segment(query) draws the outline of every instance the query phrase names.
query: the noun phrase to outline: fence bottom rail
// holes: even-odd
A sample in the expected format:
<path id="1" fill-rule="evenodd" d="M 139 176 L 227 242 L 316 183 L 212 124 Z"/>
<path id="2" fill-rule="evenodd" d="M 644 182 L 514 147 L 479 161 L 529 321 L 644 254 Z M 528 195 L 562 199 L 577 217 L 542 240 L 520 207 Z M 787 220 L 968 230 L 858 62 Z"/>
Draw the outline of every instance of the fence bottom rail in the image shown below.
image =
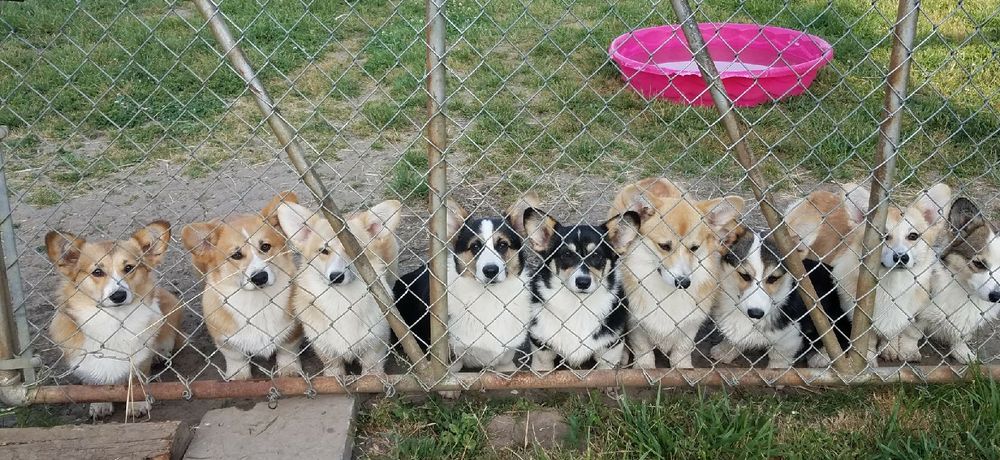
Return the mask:
<path id="1" fill-rule="evenodd" d="M 134 398 L 143 398 L 146 393 L 156 400 L 213 399 L 270 397 L 276 393 L 282 396 L 353 393 L 422 392 L 434 390 L 464 390 L 582 389 L 591 388 L 664 386 L 669 387 L 713 386 L 830 386 L 843 386 L 859 384 L 916 383 L 946 383 L 967 380 L 977 375 L 1000 381 L 1000 365 L 985 365 L 980 367 L 959 369 L 935 366 L 912 366 L 904 368 L 880 368 L 857 375 L 842 375 L 832 369 L 764 369 L 742 368 L 704 369 L 595 370 L 586 372 L 574 371 L 557 371 L 541 376 L 523 372 L 510 376 L 474 373 L 459 373 L 430 387 L 413 375 L 365 376 L 346 384 L 333 377 L 317 377 L 310 380 L 288 377 L 266 380 L 232 381 L 195 381 L 186 385 L 181 382 L 155 382 L 140 388 L 132 387 L 131 392 Z M 127 401 L 130 393 L 129 385 L 64 385 L 29 388 L 24 396 L 3 402 L 13 405 L 107 402 Z M 0 396 L 14 393 L 0 391 Z"/>

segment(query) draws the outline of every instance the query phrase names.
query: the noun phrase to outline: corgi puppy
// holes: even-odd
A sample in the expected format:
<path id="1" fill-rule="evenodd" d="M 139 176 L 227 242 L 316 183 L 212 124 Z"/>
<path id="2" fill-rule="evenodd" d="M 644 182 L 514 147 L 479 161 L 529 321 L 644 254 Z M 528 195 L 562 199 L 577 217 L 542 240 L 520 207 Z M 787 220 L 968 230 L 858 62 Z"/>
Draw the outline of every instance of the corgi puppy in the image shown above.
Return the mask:
<path id="1" fill-rule="evenodd" d="M 721 291 L 712 316 L 717 327 L 724 337 L 722 342 L 712 347 L 710 355 L 714 360 L 729 363 L 749 350 L 766 349 L 769 368 L 789 368 L 801 358 L 806 357 L 811 368 L 827 367 L 832 361 L 822 348 L 820 336 L 797 289 L 797 281 L 788 273 L 775 241 L 740 224 L 729 236 L 723 249 Z M 829 267 L 822 264 L 810 263 L 807 258 L 806 268 L 816 290 L 821 306 L 834 324 L 834 332 L 843 347 L 849 346 L 850 324 L 835 292 Z"/>
<path id="2" fill-rule="evenodd" d="M 529 350 L 528 328 L 532 318 L 532 307 L 523 237 L 524 228 L 521 216 L 528 203 L 537 203 L 537 196 L 527 195 L 509 208 L 506 217 L 473 217 L 456 202 L 448 201 L 447 222 L 450 245 L 447 285 L 448 295 L 448 327 L 451 352 L 454 358 L 451 367 L 451 372 L 458 372 L 464 367 L 486 368 L 502 372 L 512 372 L 526 364 Z M 398 309 L 420 342 L 426 347 L 429 342 L 430 272 L 425 265 L 401 277 L 394 289 Z"/>
<path id="3" fill-rule="evenodd" d="M 170 225 L 164 221 L 156 221 L 137 231 L 128 240 L 88 242 L 83 238 L 65 232 L 51 231 L 44 237 L 47 255 L 63 277 L 58 294 L 59 304 L 49 329 L 51 338 L 61 349 L 65 362 L 83 383 L 91 385 L 123 384 L 128 382 L 132 373 L 148 378 L 152 360 L 169 358 L 175 349 L 183 313 L 175 296 L 157 286 L 155 268 L 162 262 L 170 240 Z M 103 417 L 113 413 L 112 403 L 94 403 L 89 406 L 91 417 Z M 148 413 L 150 407 L 147 401 L 132 403 L 131 414 L 136 416 Z"/>
<path id="4" fill-rule="evenodd" d="M 293 312 L 291 300 L 294 290 L 292 278 L 296 271 L 292 253 L 287 246 L 286 236 L 282 232 L 276 210 L 282 202 L 298 203 L 294 193 L 287 192 L 273 198 L 260 214 L 235 215 L 227 218 L 189 224 L 183 230 L 182 238 L 184 246 L 191 252 L 193 264 L 206 281 L 201 303 L 207 330 L 226 361 L 223 377 L 227 380 L 245 380 L 251 377 L 250 357 L 266 358 L 276 355 L 277 376 L 298 375 L 301 371 L 298 356 L 302 333 Z"/>
<path id="5" fill-rule="evenodd" d="M 532 344 L 532 369 L 537 372 L 544 372 L 554 369 L 558 356 L 570 367 L 578 367 L 591 359 L 595 360 L 598 368 L 614 368 L 624 361 L 624 334 L 628 313 L 628 305 L 624 295 L 619 267 L 619 254 L 635 237 L 639 222 L 639 215 L 631 210 L 600 225 L 586 225 L 564 226 L 551 217 L 534 208 L 528 208 L 524 215 L 525 230 L 534 249 L 542 259 L 542 264 L 533 272 L 530 285 L 537 312 L 530 329 Z"/>
<path id="6" fill-rule="evenodd" d="M 384 365 L 387 358 L 390 330 L 387 320 L 365 283 L 353 269 L 351 260 L 328 221 L 320 214 L 295 203 L 285 202 L 278 205 L 277 214 L 281 227 L 292 243 L 303 256 L 303 264 L 295 280 L 296 288 L 293 303 L 294 314 L 302 324 L 306 338 L 323 363 L 325 376 L 343 377 L 345 373 L 345 362 L 360 360 L 363 374 L 384 374 Z M 347 226 L 358 240 L 388 293 L 394 276 L 399 247 L 395 234 L 401 219 L 401 203 L 393 200 L 380 203 L 368 211 L 356 213 L 347 219 Z"/>
<path id="7" fill-rule="evenodd" d="M 721 273 L 719 248 L 744 206 L 744 200 L 736 196 L 700 201 L 646 193 L 639 197 L 644 204 L 639 213 L 638 237 L 626 253 L 623 270 L 626 295 L 630 306 L 630 324 L 629 341 L 635 355 L 635 365 L 640 368 L 655 368 L 654 348 L 659 348 L 669 359 L 672 367 L 691 368 L 696 335 L 701 325 L 708 319 L 718 290 Z"/>
<path id="8" fill-rule="evenodd" d="M 889 360 L 914 361 L 921 359 L 918 343 L 921 333 L 915 326 L 915 318 L 929 303 L 935 256 L 932 247 L 941 229 L 944 211 L 951 198 L 951 189 L 945 184 L 937 184 L 921 194 L 905 209 L 890 207 L 887 219 L 884 241 L 880 248 L 880 261 L 874 313 L 871 324 L 878 336 L 877 348 L 867 351 L 868 362 L 876 367 L 879 354 Z M 857 275 L 862 266 L 862 242 L 864 230 L 862 223 L 867 212 L 868 189 L 852 184 L 843 186 L 846 194 L 834 196 L 839 202 L 819 203 L 812 194 L 787 212 L 789 226 L 799 235 L 806 235 L 802 241 L 809 241 L 810 229 L 821 228 L 815 210 L 832 207 L 844 209 L 854 227 L 846 232 L 846 241 L 839 244 L 814 238 L 813 252 L 819 253 L 815 246 L 837 247 L 842 244 L 845 250 L 828 252 L 836 255 L 831 261 L 834 279 L 838 281 L 838 292 L 843 306 L 852 318 L 856 303 Z"/>
<path id="9" fill-rule="evenodd" d="M 939 262 L 932 280 L 933 291 L 931 305 L 918 314 L 918 322 L 926 337 L 946 344 L 951 357 L 960 363 L 967 364 L 976 360 L 976 354 L 967 344 L 981 328 L 1000 316 L 1000 283 L 997 278 L 997 271 L 1000 267 L 1000 241 L 997 237 L 997 227 L 986 220 L 979 208 L 971 201 L 965 198 L 958 198 L 952 205 L 948 215 L 949 229 L 947 242 L 939 257 Z"/>

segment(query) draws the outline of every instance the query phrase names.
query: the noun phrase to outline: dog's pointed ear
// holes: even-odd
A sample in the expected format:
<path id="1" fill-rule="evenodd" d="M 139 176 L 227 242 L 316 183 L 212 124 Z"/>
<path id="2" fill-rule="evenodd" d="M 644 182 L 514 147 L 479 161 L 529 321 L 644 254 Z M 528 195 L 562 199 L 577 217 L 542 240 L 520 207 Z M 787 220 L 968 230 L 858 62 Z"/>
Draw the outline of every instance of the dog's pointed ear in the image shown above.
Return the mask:
<path id="1" fill-rule="evenodd" d="M 192 260 L 196 268 L 203 273 L 208 272 L 211 259 L 211 255 L 216 248 L 219 236 L 219 230 L 224 224 L 216 219 L 211 221 L 191 223 L 183 228 L 181 238 L 183 246 L 192 254 Z"/>
<path id="2" fill-rule="evenodd" d="M 459 203 L 449 198 L 446 203 L 447 215 L 447 227 L 449 239 L 450 240 L 460 231 L 465 222 L 469 218 L 469 214 Z"/>
<path id="3" fill-rule="evenodd" d="M 750 231 L 748 227 L 742 224 L 734 224 L 722 237 L 722 243 L 726 248 L 730 248 L 744 235 L 749 231 Z"/>
<path id="4" fill-rule="evenodd" d="M 537 252 L 542 252 L 547 250 L 555 233 L 555 228 L 558 223 L 551 217 L 541 211 L 534 208 L 526 208 L 523 219 L 524 223 L 526 236 L 532 244 L 533 249 Z"/>
<path id="5" fill-rule="evenodd" d="M 147 266 L 154 267 L 161 263 L 165 255 L 168 248 L 171 236 L 171 230 L 169 222 L 162 220 L 157 220 L 140 229 L 132 235 L 132 239 L 138 243 L 142 252 L 139 256 L 143 259 Z"/>
<path id="6" fill-rule="evenodd" d="M 370 238 L 382 238 L 394 236 L 401 221 L 401 215 L 402 203 L 396 200 L 388 200 L 380 203 L 371 208 L 366 219 L 364 221 L 365 228 Z"/>
<path id="7" fill-rule="evenodd" d="M 623 187 L 616 196 L 613 202 L 609 217 L 622 214 L 630 210 L 639 212 L 644 207 L 655 207 L 653 200 L 657 198 L 679 198 L 683 195 L 683 191 L 666 178 L 647 178 Z"/>
<path id="8" fill-rule="evenodd" d="M 287 203 L 298 204 L 298 199 L 296 194 L 291 191 L 283 191 L 275 196 L 263 209 L 261 213 L 267 223 L 270 224 L 273 229 L 288 234 L 281 229 L 281 228 L 277 213 L 277 209 L 281 203 Z"/>
<path id="9" fill-rule="evenodd" d="M 915 201 L 912 206 L 918 211 L 925 221 L 928 226 L 934 226 L 943 220 L 944 217 L 947 213 L 946 209 L 951 199 L 951 189 L 947 184 L 939 183 L 922 193 Z"/>
<path id="10" fill-rule="evenodd" d="M 51 262 L 56 266 L 60 273 L 67 277 L 71 276 L 79 260 L 81 253 L 81 249 L 86 240 L 70 233 L 57 231 L 51 231 L 46 234 L 45 241 L 47 255 Z"/>
<path id="11" fill-rule="evenodd" d="M 948 221 L 952 232 L 956 235 L 968 235 L 980 227 L 986 224 L 985 219 L 977 205 L 970 200 L 964 197 L 958 197 L 951 206 L 948 217 Z"/>
<path id="12" fill-rule="evenodd" d="M 301 250 L 308 238 L 316 231 L 308 224 L 317 214 L 307 208 L 297 203 L 285 201 L 279 203 L 275 211 L 277 216 L 278 224 L 282 231 L 295 247 Z"/>
<path id="13" fill-rule="evenodd" d="M 525 233 L 524 221 L 523 220 L 525 210 L 529 208 L 535 208 L 537 209 L 541 207 L 541 201 L 537 194 L 533 191 L 527 193 L 520 198 L 508 208 L 506 218 L 507 222 L 515 231 L 523 236 Z"/>
<path id="14" fill-rule="evenodd" d="M 703 214 L 705 223 L 721 238 L 724 238 L 730 231 L 736 223 L 736 220 L 742 212 L 745 206 L 745 200 L 738 196 L 726 196 L 726 197 L 700 201 L 695 205 Z"/>
<path id="15" fill-rule="evenodd" d="M 604 224 L 608 229 L 608 236 L 613 248 L 619 252 L 624 251 L 639 234 L 639 230 L 641 225 L 641 218 L 638 212 L 629 210 L 620 215 L 611 218 Z"/>
<path id="16" fill-rule="evenodd" d="M 844 192 L 844 209 L 847 213 L 849 219 L 854 226 L 864 223 L 867 214 L 870 194 L 869 190 L 859 184 L 849 183 L 843 185 Z"/>

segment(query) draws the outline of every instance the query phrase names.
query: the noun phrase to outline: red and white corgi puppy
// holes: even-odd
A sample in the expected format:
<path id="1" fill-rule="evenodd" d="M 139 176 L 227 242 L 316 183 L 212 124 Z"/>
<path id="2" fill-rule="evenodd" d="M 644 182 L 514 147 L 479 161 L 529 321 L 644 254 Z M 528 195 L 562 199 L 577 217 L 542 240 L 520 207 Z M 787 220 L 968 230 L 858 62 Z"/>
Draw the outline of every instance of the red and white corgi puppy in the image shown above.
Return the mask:
<path id="1" fill-rule="evenodd" d="M 297 203 L 297 198 L 291 191 L 277 196 L 258 214 L 235 215 L 228 218 L 190 224 L 183 229 L 183 245 L 191 252 L 193 264 L 203 276 L 206 283 L 202 298 L 203 315 L 208 332 L 225 359 L 226 365 L 223 377 L 228 380 L 244 380 L 251 377 L 250 358 L 255 356 L 265 358 L 275 355 L 277 376 L 298 375 L 301 370 L 298 356 L 302 333 L 292 310 L 293 280 L 296 270 L 292 253 L 281 230 L 276 211 L 281 202 Z"/>
<path id="2" fill-rule="evenodd" d="M 734 225 L 745 204 L 742 198 L 734 196 L 702 201 L 690 201 L 679 196 L 680 190 L 664 179 L 648 179 L 624 188 L 614 202 L 616 208 L 627 203 L 636 203 L 641 219 L 639 236 L 625 252 L 623 276 L 630 310 L 628 339 L 634 355 L 636 368 L 655 368 L 654 349 L 659 348 L 668 358 L 672 367 L 691 368 L 696 335 L 702 324 L 708 319 L 720 287 L 721 272 L 720 257 L 721 242 Z M 612 214 L 623 209 L 611 209 Z"/>
<path id="3" fill-rule="evenodd" d="M 388 355 L 390 332 L 388 321 L 364 282 L 355 271 L 351 259 L 327 220 L 321 214 L 294 203 L 285 202 L 278 206 L 277 214 L 282 229 L 303 257 L 303 264 L 295 280 L 296 287 L 293 309 L 313 350 L 324 363 L 323 375 L 341 377 L 345 376 L 345 363 L 360 360 L 363 375 L 384 374 L 384 365 Z M 347 219 L 348 228 L 361 244 L 387 292 L 391 292 L 391 285 L 396 279 L 396 266 L 399 248 L 395 233 L 401 220 L 401 202 L 390 200 L 378 204 L 368 211 L 356 213 Z"/>
<path id="4" fill-rule="evenodd" d="M 52 340 L 61 348 L 64 361 L 85 384 L 98 385 L 127 383 L 132 372 L 148 377 L 151 363 L 155 359 L 168 359 L 175 349 L 183 315 L 177 298 L 157 285 L 155 269 L 162 261 L 168 246 L 171 232 L 167 221 L 154 221 L 125 240 L 88 242 L 84 238 L 58 231 L 49 232 L 45 239 L 47 254 L 63 277 L 59 292 L 59 304 L 49 329 Z M 93 403 L 90 407 L 91 417 L 103 417 L 113 413 L 112 403 Z M 131 415 L 140 415 L 149 412 L 148 401 L 132 403 Z"/>
<path id="5" fill-rule="evenodd" d="M 937 184 L 921 194 L 905 209 L 890 206 L 886 226 L 886 233 L 880 249 L 880 260 L 874 314 L 871 323 L 879 338 L 877 348 L 867 352 L 868 362 L 874 366 L 880 354 L 890 360 L 914 361 L 921 359 L 918 343 L 921 334 L 915 323 L 916 316 L 929 304 L 935 255 L 932 247 L 942 227 L 944 212 L 951 198 L 951 189 L 945 184 Z M 813 197 L 817 192 L 792 205 L 786 213 L 788 224 L 803 242 L 813 241 L 812 252 L 821 253 L 816 247 L 835 248 L 842 246 L 843 250 L 829 250 L 826 254 L 837 254 L 833 258 L 826 256 L 832 268 L 832 274 L 837 283 L 842 305 L 852 318 L 856 301 L 857 277 L 862 261 L 863 223 L 867 208 L 869 193 L 867 189 L 852 184 L 843 186 L 846 194 L 834 194 L 838 202 L 821 204 Z M 823 236 L 815 237 L 809 232 L 823 226 L 815 220 L 823 217 L 814 210 L 832 206 L 846 210 L 853 227 L 844 233 L 845 241 L 840 243 L 823 240 Z M 834 234 L 827 232 L 827 239 Z"/>
<path id="6" fill-rule="evenodd" d="M 997 277 L 1000 266 L 1000 240 L 997 236 L 996 226 L 987 221 L 977 206 L 967 198 L 958 198 L 952 205 L 948 216 L 949 230 L 946 245 L 941 253 L 932 282 L 933 292 L 930 305 L 918 314 L 918 324 L 929 339 L 946 344 L 948 355 L 960 363 L 965 364 L 976 361 L 976 354 L 967 344 L 983 327 L 1000 316 L 1000 282 Z"/>

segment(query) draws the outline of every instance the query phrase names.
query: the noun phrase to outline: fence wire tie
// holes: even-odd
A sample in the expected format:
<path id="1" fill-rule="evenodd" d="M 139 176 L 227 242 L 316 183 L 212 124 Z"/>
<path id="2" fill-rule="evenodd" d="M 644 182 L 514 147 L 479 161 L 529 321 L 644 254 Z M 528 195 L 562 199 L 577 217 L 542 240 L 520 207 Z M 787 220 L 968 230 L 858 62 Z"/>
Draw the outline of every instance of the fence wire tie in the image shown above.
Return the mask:
<path id="1" fill-rule="evenodd" d="M 269 390 L 266 397 L 268 404 L 268 408 L 272 410 L 276 409 L 278 405 L 278 400 L 282 396 L 279 390 L 273 385 Z"/>

